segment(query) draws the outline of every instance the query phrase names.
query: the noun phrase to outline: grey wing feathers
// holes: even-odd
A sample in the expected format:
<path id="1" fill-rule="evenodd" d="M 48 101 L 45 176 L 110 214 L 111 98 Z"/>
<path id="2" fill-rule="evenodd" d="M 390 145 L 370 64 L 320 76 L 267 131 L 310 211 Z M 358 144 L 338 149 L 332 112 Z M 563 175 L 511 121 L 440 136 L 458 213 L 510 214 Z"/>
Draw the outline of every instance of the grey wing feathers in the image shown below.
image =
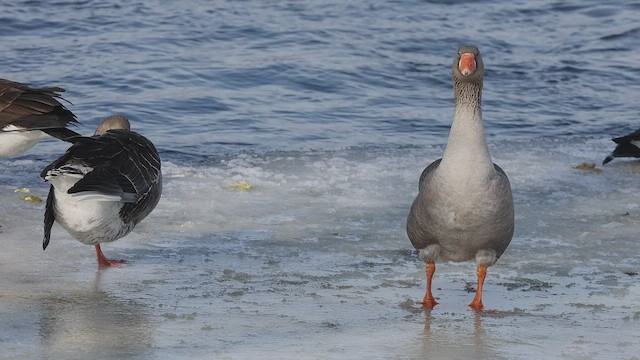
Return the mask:
<path id="1" fill-rule="evenodd" d="M 506 179 L 507 177 L 507 181 L 508 180 L 507 176 L 503 169 L 501 167 L 494 163 L 494 165 L 493 163 L 495 169 L 500 173 L 505 176 Z"/>
<path id="2" fill-rule="evenodd" d="M 429 174 L 436 169 L 439 165 L 442 159 L 441 158 L 436 160 L 426 167 L 423 171 L 420 177 L 419 182 L 419 190 L 421 190 L 424 180 L 427 176 Z"/>

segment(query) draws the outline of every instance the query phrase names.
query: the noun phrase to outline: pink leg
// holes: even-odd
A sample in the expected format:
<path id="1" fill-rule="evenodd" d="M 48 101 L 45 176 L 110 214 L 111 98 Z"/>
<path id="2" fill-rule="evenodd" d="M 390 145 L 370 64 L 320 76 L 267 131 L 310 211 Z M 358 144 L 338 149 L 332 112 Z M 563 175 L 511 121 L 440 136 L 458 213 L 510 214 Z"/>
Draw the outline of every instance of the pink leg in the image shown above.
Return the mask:
<path id="1" fill-rule="evenodd" d="M 126 262 L 125 260 L 110 260 L 106 258 L 102 252 L 99 244 L 98 243 L 95 247 L 98 263 L 99 267 L 101 268 L 106 267 L 125 266 Z"/>

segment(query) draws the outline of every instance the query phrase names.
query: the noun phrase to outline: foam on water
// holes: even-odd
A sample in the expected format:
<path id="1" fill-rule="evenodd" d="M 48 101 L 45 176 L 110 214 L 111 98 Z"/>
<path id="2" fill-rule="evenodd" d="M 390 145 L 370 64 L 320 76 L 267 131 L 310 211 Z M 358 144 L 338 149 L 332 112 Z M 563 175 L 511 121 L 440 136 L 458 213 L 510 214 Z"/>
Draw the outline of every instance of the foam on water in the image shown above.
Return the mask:
<path id="1" fill-rule="evenodd" d="M 509 173 L 516 203 L 517 222 L 515 239 L 497 265 L 489 269 L 484 303 L 492 310 L 478 315 L 466 309 L 476 283 L 474 263 L 439 263 L 434 291 L 441 304 L 429 313 L 418 308 L 424 289 L 423 267 L 407 239 L 403 226 L 423 167 L 442 153 L 442 147 L 353 148 L 337 151 L 314 151 L 243 154 L 187 160 L 172 152 L 164 158 L 165 188 L 159 207 L 126 238 L 102 248 L 109 257 L 129 259 L 129 267 L 96 272 L 93 250 L 73 240 L 57 225 L 46 253 L 41 250 L 43 204 L 23 203 L 12 190 L 27 185 L 35 195 L 46 197 L 47 188 L 34 174 L 47 162 L 33 158 L 0 161 L 4 169 L 0 191 L 3 249 L 0 260 L 4 334 L 0 339 L 10 358 L 38 357 L 41 351 L 55 357 L 72 352 L 98 358 L 116 354 L 132 358 L 207 358 L 211 356 L 249 358 L 271 353 L 280 358 L 375 357 L 423 358 L 433 356 L 523 359 L 538 356 L 549 358 L 603 358 L 615 354 L 622 358 L 635 356 L 640 328 L 640 310 L 634 305 L 640 297 L 637 231 L 639 195 L 633 190 L 638 178 L 636 161 L 616 160 L 597 173 L 573 168 L 583 162 L 598 162 L 613 148 L 608 139 L 574 138 L 566 141 L 554 140 L 491 143 L 494 159 Z M 248 191 L 231 189 L 229 185 L 242 180 L 254 186 Z"/>

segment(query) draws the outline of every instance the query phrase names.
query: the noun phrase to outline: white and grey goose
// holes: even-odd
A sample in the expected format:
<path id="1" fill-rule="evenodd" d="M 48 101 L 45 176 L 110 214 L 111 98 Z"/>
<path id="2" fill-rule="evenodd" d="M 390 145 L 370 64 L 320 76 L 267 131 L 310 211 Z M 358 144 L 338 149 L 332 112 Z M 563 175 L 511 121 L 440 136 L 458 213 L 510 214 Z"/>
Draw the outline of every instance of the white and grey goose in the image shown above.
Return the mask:
<path id="1" fill-rule="evenodd" d="M 124 261 L 113 261 L 106 258 L 101 251 L 100 244 L 114 241 L 125 236 L 154 209 L 160 199 L 162 188 L 161 162 L 157 151 L 153 143 L 143 136 L 130 130 L 129 120 L 122 116 L 111 116 L 102 122 L 92 137 L 79 137 L 71 139 L 73 144 L 64 155 L 47 166 L 40 175 L 52 184 L 47 200 L 44 221 L 44 232 L 43 249 L 48 246 L 54 221 L 56 221 L 75 238 L 82 243 L 95 246 L 99 267 L 116 266 Z"/>
<path id="2" fill-rule="evenodd" d="M 483 85 L 484 65 L 478 48 L 471 46 L 461 46 L 453 62 L 452 76 L 455 100 L 455 113 L 448 140 L 443 157 L 430 164 L 422 173 L 419 183 L 419 192 L 411 207 L 407 222 L 407 233 L 413 245 L 419 252 L 420 258 L 426 262 L 427 290 L 422 303 L 424 307 L 432 308 L 437 304 L 431 292 L 432 277 L 435 271 L 435 262 L 441 260 L 460 262 L 475 259 L 477 263 L 478 286 L 475 297 L 469 306 L 476 311 L 483 310 L 482 290 L 487 268 L 495 263 L 509 245 L 514 232 L 514 208 L 509 180 L 503 170 L 492 162 L 485 136 L 481 108 L 481 97 Z"/>
<path id="3" fill-rule="evenodd" d="M 60 93 L 65 90 L 57 87 L 41 88 L 33 88 L 20 83 L 0 78 L 0 157 L 11 157 L 19 155 L 32 147 L 40 140 L 48 135 L 64 140 L 79 135 L 75 132 L 67 128 L 68 125 L 76 123 L 75 115 L 60 103 Z"/>

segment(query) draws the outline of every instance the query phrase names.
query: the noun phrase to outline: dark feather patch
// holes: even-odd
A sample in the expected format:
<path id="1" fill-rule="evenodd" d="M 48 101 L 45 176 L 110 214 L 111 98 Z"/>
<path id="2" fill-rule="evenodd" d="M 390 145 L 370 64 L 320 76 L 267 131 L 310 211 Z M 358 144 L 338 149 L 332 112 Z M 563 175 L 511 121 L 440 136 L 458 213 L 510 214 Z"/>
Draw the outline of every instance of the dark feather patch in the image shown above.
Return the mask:
<path id="1" fill-rule="evenodd" d="M 617 157 L 640 157 L 640 149 L 635 145 L 631 143 L 635 141 L 640 141 L 640 129 L 639 129 L 625 136 L 614 138 L 612 139 L 617 145 L 613 152 L 606 157 L 603 162 L 603 166 Z"/>
<path id="2" fill-rule="evenodd" d="M 55 220 L 54 205 L 55 197 L 54 190 L 53 186 L 50 186 L 50 190 L 47 199 L 45 208 L 44 221 L 44 229 L 43 246 L 43 250 L 47 250 L 46 249 L 50 241 L 51 231 Z"/>
<path id="3" fill-rule="evenodd" d="M 86 192 L 95 192 L 103 194 L 120 196 L 125 203 L 119 213 L 123 221 L 137 223 L 149 214 L 159 200 L 161 191 L 161 165 L 159 156 L 155 147 L 150 141 L 141 135 L 127 130 L 110 130 L 103 135 L 96 137 L 77 137 L 68 139 L 73 144 L 63 156 L 53 162 L 44 169 L 40 175 L 44 178 L 49 173 L 54 174 L 56 169 L 63 169 L 65 165 L 81 165 L 93 169 L 69 189 L 68 193 L 75 194 Z"/>
<path id="4" fill-rule="evenodd" d="M 38 129 L 63 128 L 72 123 L 77 123 L 75 115 L 57 100 L 62 98 L 59 93 L 64 92 L 64 90 L 56 87 L 48 88 L 32 88 L 26 85 L 4 79 L 0 79 L 0 129 L 12 125 L 28 129 Z"/>
<path id="5" fill-rule="evenodd" d="M 640 129 L 638 129 L 633 132 L 627 135 L 621 137 L 613 138 L 612 140 L 617 144 L 627 143 L 636 140 L 640 140 Z"/>

